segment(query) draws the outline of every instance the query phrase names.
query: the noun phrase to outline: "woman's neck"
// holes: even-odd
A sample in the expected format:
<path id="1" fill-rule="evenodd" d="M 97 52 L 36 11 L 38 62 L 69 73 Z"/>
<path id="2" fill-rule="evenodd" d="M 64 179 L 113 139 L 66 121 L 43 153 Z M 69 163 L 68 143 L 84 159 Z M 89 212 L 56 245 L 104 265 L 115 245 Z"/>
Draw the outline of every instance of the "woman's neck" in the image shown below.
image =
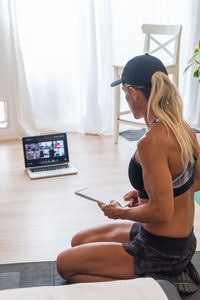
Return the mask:
<path id="1" fill-rule="evenodd" d="M 148 118 L 148 120 L 146 115 L 144 118 L 145 122 L 148 128 L 150 129 L 153 125 L 159 121 L 158 117 L 153 113 L 150 113 Z"/>

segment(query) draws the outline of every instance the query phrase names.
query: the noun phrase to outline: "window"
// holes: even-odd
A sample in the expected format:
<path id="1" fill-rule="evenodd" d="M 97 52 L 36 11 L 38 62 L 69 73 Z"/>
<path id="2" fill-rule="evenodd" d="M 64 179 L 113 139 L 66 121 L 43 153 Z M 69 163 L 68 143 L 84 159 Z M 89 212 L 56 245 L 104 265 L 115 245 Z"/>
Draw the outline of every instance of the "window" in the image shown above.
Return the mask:
<path id="1" fill-rule="evenodd" d="M 7 107 L 7 101 L 5 100 L 0 100 L 0 128 L 4 128 L 8 126 L 8 122 Z"/>

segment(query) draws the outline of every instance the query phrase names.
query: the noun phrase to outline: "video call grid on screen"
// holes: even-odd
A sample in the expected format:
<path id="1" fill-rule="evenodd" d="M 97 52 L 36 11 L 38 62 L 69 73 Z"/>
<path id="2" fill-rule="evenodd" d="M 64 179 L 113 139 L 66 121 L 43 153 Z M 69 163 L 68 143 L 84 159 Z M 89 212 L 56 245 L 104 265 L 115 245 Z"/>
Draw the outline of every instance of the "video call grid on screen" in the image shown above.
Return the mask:
<path id="1" fill-rule="evenodd" d="M 66 134 L 57 134 L 59 135 L 55 135 L 37 136 L 33 137 L 23 138 L 23 142 L 26 167 L 46 165 L 49 164 L 54 164 L 64 162 L 68 162 L 69 160 L 67 148 Z"/>

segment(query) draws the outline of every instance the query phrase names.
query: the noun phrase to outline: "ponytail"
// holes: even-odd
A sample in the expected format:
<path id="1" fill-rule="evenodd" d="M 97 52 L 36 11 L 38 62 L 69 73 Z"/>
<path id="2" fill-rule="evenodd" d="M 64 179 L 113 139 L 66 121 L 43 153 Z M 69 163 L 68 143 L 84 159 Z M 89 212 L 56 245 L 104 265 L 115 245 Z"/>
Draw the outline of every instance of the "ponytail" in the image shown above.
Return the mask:
<path id="1" fill-rule="evenodd" d="M 161 72 L 157 72 L 153 74 L 151 81 L 152 85 L 151 91 L 148 102 L 147 119 L 149 115 L 150 109 L 154 112 L 158 119 L 163 122 L 167 129 L 170 128 L 174 134 L 181 149 L 181 158 L 183 163 L 188 159 L 192 164 L 194 163 L 193 152 L 190 135 L 186 127 L 186 124 L 183 119 L 182 112 L 182 101 L 180 96 L 176 88 L 172 83 L 166 74 Z"/>

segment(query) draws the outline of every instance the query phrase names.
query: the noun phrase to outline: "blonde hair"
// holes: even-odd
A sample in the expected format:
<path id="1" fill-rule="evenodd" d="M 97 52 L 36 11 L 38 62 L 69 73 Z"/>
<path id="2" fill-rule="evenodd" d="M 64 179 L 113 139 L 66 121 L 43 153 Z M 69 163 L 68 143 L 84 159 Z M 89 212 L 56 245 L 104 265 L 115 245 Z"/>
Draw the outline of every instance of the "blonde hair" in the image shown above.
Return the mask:
<path id="1" fill-rule="evenodd" d="M 158 119 L 161 120 L 168 130 L 169 127 L 174 134 L 181 149 L 181 157 L 183 164 L 187 159 L 192 163 L 194 163 L 192 144 L 190 136 L 185 123 L 183 119 L 182 110 L 182 101 L 180 96 L 176 88 L 170 80 L 167 75 L 162 72 L 157 72 L 153 74 L 151 81 L 152 84 L 151 91 L 148 102 L 147 119 L 149 115 L 150 109 L 154 112 Z"/>

